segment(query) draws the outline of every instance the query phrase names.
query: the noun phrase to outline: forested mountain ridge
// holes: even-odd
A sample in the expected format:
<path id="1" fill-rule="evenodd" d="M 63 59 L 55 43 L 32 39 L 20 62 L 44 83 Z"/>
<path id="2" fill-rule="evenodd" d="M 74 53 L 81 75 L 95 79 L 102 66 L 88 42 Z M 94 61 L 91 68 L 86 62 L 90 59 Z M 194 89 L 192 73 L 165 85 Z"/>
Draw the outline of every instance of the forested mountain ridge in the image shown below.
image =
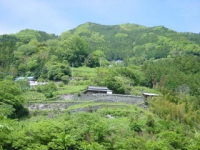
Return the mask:
<path id="1" fill-rule="evenodd" d="M 107 25 L 102 25 L 88 22 L 68 31 L 64 32 L 59 36 L 53 34 L 49 34 L 42 31 L 37 31 L 29 29 L 22 30 L 19 33 L 0 36 L 0 73 L 2 77 L 9 75 L 14 77 L 19 76 L 34 76 L 38 78 L 50 80 L 61 80 L 64 75 L 71 76 L 70 69 L 71 65 L 78 67 L 84 65 L 91 67 L 95 67 L 100 66 L 100 58 L 102 66 L 107 66 L 111 63 L 108 61 L 119 60 L 117 59 L 123 60 L 124 66 L 135 65 L 141 65 L 148 60 L 157 60 L 163 58 L 167 58 L 169 62 L 173 62 L 172 58 L 192 56 L 191 59 L 198 61 L 198 56 L 200 56 L 200 34 L 192 33 L 180 33 L 169 29 L 163 26 L 147 27 L 135 24 Z M 157 82 L 160 82 L 163 74 L 159 74 L 156 78 Z M 150 70 L 152 76 L 155 72 L 155 67 Z M 149 79 L 149 83 L 144 84 L 152 87 L 151 79 Z M 192 60 L 189 64 L 189 66 L 192 66 Z M 144 65 L 143 69 L 148 70 Z M 182 62 L 187 59 L 183 59 Z M 198 72 L 196 76 L 198 77 Z"/>
<path id="2" fill-rule="evenodd" d="M 168 57 L 173 57 L 178 55 L 189 54 L 200 56 L 200 34 L 190 33 L 179 33 L 162 26 L 151 27 L 147 27 L 135 24 L 108 25 L 102 25 L 89 22 L 81 25 L 76 28 L 62 33 L 60 37 L 53 34 L 48 34 L 44 32 L 31 30 L 29 29 L 23 30 L 16 34 L 4 35 L 0 35 L 0 42 L 4 42 L 4 46 L 6 44 L 5 42 L 17 42 L 16 49 L 21 43 L 28 44 L 32 40 L 37 40 L 37 42 L 43 42 L 47 41 L 51 39 L 57 39 L 57 42 L 63 41 L 68 39 L 72 36 L 77 35 L 81 37 L 86 41 L 89 46 L 89 50 L 88 53 L 91 53 L 96 50 L 100 50 L 104 52 L 108 60 L 114 60 L 121 59 L 137 64 L 143 63 L 142 62 L 151 58 L 156 59 Z M 53 45 L 57 49 L 55 42 L 50 45 Z"/>
<path id="3" fill-rule="evenodd" d="M 62 39 L 66 39 L 73 35 L 78 35 L 84 37 L 90 46 L 90 51 L 98 50 L 102 50 L 105 54 L 109 60 L 114 60 L 121 59 L 133 62 L 134 63 L 140 63 L 148 59 L 153 58 L 157 59 L 164 58 L 168 56 L 172 56 L 172 57 L 185 54 L 200 55 L 200 34 L 190 33 L 179 33 L 162 26 L 151 27 L 151 28 L 135 24 L 108 25 L 103 25 L 92 23 L 87 23 L 82 25 L 81 25 L 74 29 L 63 33 L 61 36 Z"/>
<path id="4" fill-rule="evenodd" d="M 31 64 L 30 68 L 28 67 L 29 61 L 33 60 L 38 62 L 43 59 L 41 55 L 45 55 L 47 48 L 47 46 L 43 43 L 49 40 L 58 39 L 58 36 L 41 31 L 37 31 L 29 29 L 24 29 L 26 30 L 21 30 L 20 32 L 15 34 L 1 35 L 0 38 L 0 54 L 1 52 L 0 59 L 0 68 L 1 76 L 3 77 L 7 75 L 11 75 L 15 76 L 20 75 L 24 75 L 27 70 L 32 71 L 35 67 L 39 68 L 39 64 L 34 66 L 33 62 L 30 62 Z"/>

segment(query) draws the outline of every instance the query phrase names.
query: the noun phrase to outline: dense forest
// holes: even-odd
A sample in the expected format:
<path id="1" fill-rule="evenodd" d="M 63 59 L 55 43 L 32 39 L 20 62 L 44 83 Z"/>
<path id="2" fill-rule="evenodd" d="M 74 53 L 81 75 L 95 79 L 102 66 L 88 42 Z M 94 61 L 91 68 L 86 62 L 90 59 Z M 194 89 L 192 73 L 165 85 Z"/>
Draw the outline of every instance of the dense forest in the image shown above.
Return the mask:
<path id="1" fill-rule="evenodd" d="M 74 150 L 78 149 L 89 150 L 99 149 L 119 150 L 137 149 L 144 150 L 166 150 L 170 149 L 192 150 L 196 150 L 200 149 L 200 50 L 200 34 L 194 33 L 182 33 L 171 30 L 163 26 L 147 27 L 135 24 L 107 25 L 102 25 L 89 22 L 81 25 L 71 30 L 64 32 L 59 36 L 29 29 L 23 30 L 15 34 L 0 35 L 0 149 L 11 149 L 15 150 L 22 149 L 55 149 Z M 145 100 L 149 104 L 142 108 L 134 105 L 116 104 L 120 107 L 107 107 L 100 109 L 95 112 L 90 111 L 83 113 L 70 114 L 68 108 L 64 111 L 56 110 L 30 110 L 26 107 L 28 103 L 54 102 L 65 103 L 61 98 L 61 95 L 74 94 L 81 95 L 83 90 L 90 85 L 105 86 L 112 90 L 114 94 L 136 95 L 141 96 L 143 92 L 150 92 L 159 94 L 160 96 Z M 29 76 L 34 76 L 38 82 L 49 83 L 32 88 L 26 80 Z M 90 107 L 97 104 L 90 103 L 88 104 L 82 104 L 81 107 Z M 105 118 L 107 113 L 116 117 L 113 119 Z M 25 80 L 15 81 L 16 77 L 25 77 Z"/>

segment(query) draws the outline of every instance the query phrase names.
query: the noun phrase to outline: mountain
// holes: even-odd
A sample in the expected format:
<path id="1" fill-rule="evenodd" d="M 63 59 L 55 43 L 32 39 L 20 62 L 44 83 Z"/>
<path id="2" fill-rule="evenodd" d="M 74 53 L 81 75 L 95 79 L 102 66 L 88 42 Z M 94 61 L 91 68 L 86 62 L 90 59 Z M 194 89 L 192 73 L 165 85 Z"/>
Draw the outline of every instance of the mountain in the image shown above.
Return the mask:
<path id="1" fill-rule="evenodd" d="M 139 63 L 151 58 L 157 59 L 164 58 L 169 56 L 174 57 L 178 55 L 188 54 L 200 56 L 200 34 L 190 33 L 180 33 L 169 29 L 163 26 L 158 26 L 149 28 L 141 25 L 133 24 L 109 25 L 102 25 L 94 23 L 89 22 L 81 25 L 76 28 L 62 33 L 61 39 L 67 39 L 71 36 L 78 35 L 84 38 L 88 43 L 90 47 L 90 52 L 97 50 L 102 50 L 106 55 L 108 60 L 127 59 L 134 61 L 134 63 Z"/>
<path id="2" fill-rule="evenodd" d="M 167 28 L 163 26 L 147 27 L 136 24 L 104 25 L 88 22 L 68 31 L 62 33 L 60 37 L 53 34 L 49 34 L 45 32 L 28 29 L 23 30 L 16 34 L 0 35 L 0 68 L 1 76 L 3 77 L 9 74 L 14 76 L 27 75 L 33 75 L 37 77 L 41 76 L 42 72 L 47 76 L 45 72 L 51 68 L 52 64 L 60 66 L 63 64 L 70 64 L 74 63 L 75 67 L 83 65 L 87 61 L 89 62 L 91 58 L 96 59 L 96 65 L 90 65 L 93 66 L 98 66 L 100 54 L 104 59 L 109 61 L 118 60 L 123 60 L 126 65 L 132 64 L 139 65 L 143 64 L 147 60 L 166 58 L 174 58 L 178 56 L 183 56 L 187 55 L 196 56 L 200 56 L 200 34 L 190 33 L 180 33 Z"/>

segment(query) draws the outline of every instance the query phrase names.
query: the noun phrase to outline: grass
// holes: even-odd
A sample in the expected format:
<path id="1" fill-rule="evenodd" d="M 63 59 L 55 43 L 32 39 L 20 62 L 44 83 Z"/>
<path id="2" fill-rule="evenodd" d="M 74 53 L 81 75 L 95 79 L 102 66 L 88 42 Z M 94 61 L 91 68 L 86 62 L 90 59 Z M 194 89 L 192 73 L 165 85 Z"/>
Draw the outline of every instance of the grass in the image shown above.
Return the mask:
<path id="1" fill-rule="evenodd" d="M 97 103 L 92 101 L 90 102 L 85 102 L 84 104 L 80 104 L 71 106 L 66 110 L 71 110 L 80 108 L 84 108 L 98 106 L 104 106 L 104 107 L 108 106 L 109 108 L 109 106 L 124 107 L 130 107 L 130 104 L 120 103 L 105 103 L 101 102 L 103 103 Z"/>
<path id="2" fill-rule="evenodd" d="M 132 88 L 131 91 L 131 95 L 137 95 L 141 96 L 142 94 L 146 92 L 149 93 L 154 93 L 159 94 L 161 93 L 157 93 L 159 92 L 154 89 L 153 89 L 146 87 L 140 86 L 136 86 Z"/>
<path id="3" fill-rule="evenodd" d="M 84 67 L 80 67 L 78 68 L 73 68 L 74 76 L 77 77 L 94 77 L 96 74 L 96 69 L 94 68 Z"/>
<path id="4" fill-rule="evenodd" d="M 23 95 L 26 100 L 31 101 L 45 101 L 46 100 L 46 96 L 45 98 L 44 94 L 37 92 L 32 91 L 28 91 L 23 94 Z"/>
<path id="5" fill-rule="evenodd" d="M 67 86 L 59 87 L 59 88 L 57 92 L 58 95 L 67 94 L 79 93 L 81 91 L 85 90 L 87 87 L 87 85 L 65 85 Z"/>
<path id="6" fill-rule="evenodd" d="M 65 85 L 61 87 L 58 87 L 57 95 L 58 93 L 58 95 L 67 94 L 71 94 L 78 93 L 84 90 L 90 85 L 92 84 L 91 78 L 92 80 L 96 74 L 96 69 L 94 68 L 84 67 L 80 67 L 78 68 L 73 68 L 74 80 L 71 80 L 68 85 Z"/>

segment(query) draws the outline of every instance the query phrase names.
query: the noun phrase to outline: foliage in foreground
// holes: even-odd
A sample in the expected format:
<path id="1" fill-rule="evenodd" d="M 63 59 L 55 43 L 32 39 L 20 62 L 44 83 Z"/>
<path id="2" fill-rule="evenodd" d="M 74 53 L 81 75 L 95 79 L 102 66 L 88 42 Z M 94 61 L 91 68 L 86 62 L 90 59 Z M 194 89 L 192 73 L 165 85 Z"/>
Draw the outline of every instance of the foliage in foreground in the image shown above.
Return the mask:
<path id="1" fill-rule="evenodd" d="M 73 114 L 57 112 L 47 112 L 40 116 L 38 115 L 27 120 L 21 121 L 17 124 L 11 120 L 1 116 L 0 139 L 0 144 L 2 149 L 43 149 L 72 150 L 82 149 L 87 150 L 100 150 L 104 149 L 115 150 L 122 149 L 126 150 L 129 149 L 148 150 L 150 149 L 155 150 L 160 149 L 158 150 L 193 149 L 199 149 L 200 145 L 200 135 L 197 129 L 186 124 L 170 120 L 160 118 L 148 111 L 146 111 L 134 106 L 130 106 L 130 108 L 120 109 L 115 108 L 111 109 L 107 108 L 101 109 L 94 113 L 79 113 Z M 108 114 L 115 117 L 111 119 L 105 116 Z"/>
<path id="2" fill-rule="evenodd" d="M 8 80 L 3 80 L 5 81 L 0 81 L 0 114 L 7 116 L 11 118 L 18 118 L 29 115 L 28 114 L 28 111 L 23 105 L 25 101 L 24 97 L 22 95 L 22 90 L 20 89 L 20 85 L 12 81 Z"/>

